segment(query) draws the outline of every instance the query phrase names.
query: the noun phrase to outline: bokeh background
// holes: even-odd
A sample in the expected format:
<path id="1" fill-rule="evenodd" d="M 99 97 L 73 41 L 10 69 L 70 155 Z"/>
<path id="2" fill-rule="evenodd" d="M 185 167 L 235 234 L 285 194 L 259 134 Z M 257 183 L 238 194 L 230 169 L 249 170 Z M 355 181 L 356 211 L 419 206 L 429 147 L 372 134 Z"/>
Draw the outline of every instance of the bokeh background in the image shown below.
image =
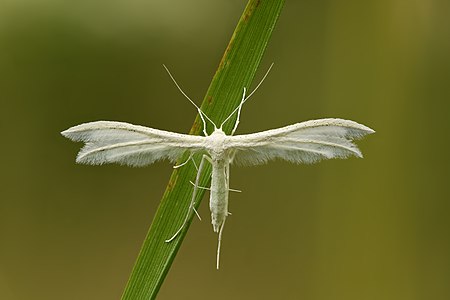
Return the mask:
<path id="1" fill-rule="evenodd" d="M 225 229 L 220 272 L 215 270 L 216 235 L 212 232 L 206 198 L 200 209 L 204 222 L 194 221 L 161 290 L 159 299 L 409 299 L 450 299 L 449 117 L 450 113 L 450 2 L 437 0 L 287 1 L 261 66 L 260 75 L 275 61 L 275 67 L 257 94 L 245 105 L 239 132 L 248 133 L 322 117 L 349 118 L 374 128 L 378 133 L 358 142 L 366 158 L 329 161 L 314 165 L 292 165 L 281 162 L 250 168 L 231 168 L 231 185 L 244 193 L 231 195 L 231 216 Z M 80 146 L 61 137 L 59 132 L 71 126 L 92 120 L 117 120 L 180 132 L 188 132 L 196 113 L 194 108 L 180 95 L 161 66 L 166 63 L 188 94 L 200 104 L 246 1 L 175 0 L 171 1 L 135 0 L 100 1 L 0 0 L 0 249 L 0 300 L 119 299 L 172 170 L 166 161 L 141 169 L 109 165 L 98 167 L 75 165 L 74 158 Z"/>

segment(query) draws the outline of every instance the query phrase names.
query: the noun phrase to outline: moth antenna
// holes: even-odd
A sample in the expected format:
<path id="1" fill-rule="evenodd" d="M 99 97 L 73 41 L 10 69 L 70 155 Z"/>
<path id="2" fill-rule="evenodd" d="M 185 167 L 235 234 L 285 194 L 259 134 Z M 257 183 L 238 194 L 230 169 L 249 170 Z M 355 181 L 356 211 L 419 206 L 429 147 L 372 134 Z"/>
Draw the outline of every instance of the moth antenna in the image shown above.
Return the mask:
<path id="1" fill-rule="evenodd" d="M 243 102 L 245 103 L 258 89 L 265 80 L 268 75 L 270 72 L 274 64 L 275 63 L 272 63 L 261 80 L 252 92 L 245 98 Z"/>
<path id="2" fill-rule="evenodd" d="M 216 263 L 216 267 L 217 271 L 219 269 L 220 255 L 221 244 L 223 228 L 224 228 L 225 221 L 224 221 L 221 226 L 219 231 L 218 240 L 217 256 Z"/>
<path id="3" fill-rule="evenodd" d="M 240 122 L 240 117 L 242 109 L 243 104 L 245 99 L 246 92 L 246 88 L 244 86 L 243 91 L 243 93 L 241 102 L 239 106 L 238 105 L 237 118 L 234 127 L 232 131 L 231 135 L 234 135 L 235 131 L 236 131 L 238 126 Z"/>
<path id="4" fill-rule="evenodd" d="M 217 127 L 213 121 L 202 111 L 201 110 L 198 105 L 196 105 L 194 101 L 183 91 L 165 64 L 163 64 L 163 66 L 170 77 L 178 89 L 182 94 L 184 96 L 194 105 L 198 112 L 200 116 L 203 123 L 203 134 L 204 132 L 205 136 L 208 136 L 206 129 L 206 122 L 204 118 L 205 118 L 212 123 L 216 130 L 217 128 Z"/>
<path id="5" fill-rule="evenodd" d="M 238 111 L 238 114 L 237 123 L 239 123 L 240 112 L 242 108 L 242 106 L 258 89 L 264 81 L 273 67 L 274 63 L 272 63 L 261 80 L 255 88 L 249 95 L 245 97 L 245 92 L 246 94 L 245 86 L 244 88 L 244 92 L 243 97 L 239 106 L 234 109 L 231 113 L 221 124 L 220 128 L 229 120 L 236 111 Z M 237 128 L 237 125 L 235 124 L 233 131 L 232 136 Z"/>
<path id="6" fill-rule="evenodd" d="M 221 123 L 220 128 L 222 128 L 225 123 L 231 118 L 236 111 L 238 111 L 237 119 L 233 129 L 231 135 L 234 135 L 234 133 L 236 130 L 239 123 L 241 109 L 245 99 L 246 89 L 244 86 L 243 91 L 243 95 L 240 103 L 226 119 Z"/>

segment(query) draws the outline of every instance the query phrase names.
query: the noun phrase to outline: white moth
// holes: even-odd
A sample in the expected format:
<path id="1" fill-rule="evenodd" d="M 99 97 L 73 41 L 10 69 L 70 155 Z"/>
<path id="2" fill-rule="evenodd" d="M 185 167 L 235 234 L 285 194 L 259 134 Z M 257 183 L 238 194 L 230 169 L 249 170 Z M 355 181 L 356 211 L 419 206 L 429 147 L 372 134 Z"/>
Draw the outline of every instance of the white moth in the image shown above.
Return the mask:
<path id="1" fill-rule="evenodd" d="M 260 165 L 274 159 L 280 159 L 295 163 L 313 163 L 322 159 L 341 158 L 352 156 L 362 157 L 361 151 L 351 142 L 375 131 L 354 121 L 330 118 L 308 121 L 280 128 L 249 134 L 233 136 L 238 126 L 243 103 L 256 91 L 270 70 L 266 74 L 252 93 L 247 96 L 245 87 L 240 105 L 217 127 L 181 89 L 166 68 L 170 76 L 183 94 L 196 106 L 204 125 L 203 132 L 205 136 L 196 136 L 155 129 L 122 122 L 106 121 L 91 122 L 72 127 L 62 132 L 62 135 L 74 141 L 81 141 L 86 143 L 76 158 L 77 163 L 96 165 L 111 163 L 133 166 L 146 166 L 164 158 L 174 163 L 186 150 L 190 152 L 189 160 L 175 167 L 179 167 L 192 160 L 198 170 L 189 209 L 182 226 L 167 242 L 171 242 L 180 232 L 185 225 L 192 212 L 196 212 L 194 206 L 201 173 L 206 161 L 212 165 L 210 196 L 210 206 L 213 230 L 218 233 L 217 268 L 219 268 L 220 247 L 223 228 L 228 215 L 229 167 L 232 163 L 243 165 Z M 230 136 L 225 134 L 221 127 L 237 112 L 237 120 Z M 214 131 L 209 135 L 206 130 L 205 118 L 214 125 Z M 192 156 L 196 153 L 204 153 L 198 168 Z"/>

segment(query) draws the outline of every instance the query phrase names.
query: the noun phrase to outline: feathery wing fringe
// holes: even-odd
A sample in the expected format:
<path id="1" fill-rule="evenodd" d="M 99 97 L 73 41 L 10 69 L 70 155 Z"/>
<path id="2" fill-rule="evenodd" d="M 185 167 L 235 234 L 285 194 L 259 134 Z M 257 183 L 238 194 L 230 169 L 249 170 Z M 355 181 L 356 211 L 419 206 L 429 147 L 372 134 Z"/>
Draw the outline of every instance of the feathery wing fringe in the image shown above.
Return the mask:
<path id="1" fill-rule="evenodd" d="M 279 128 L 251 134 L 232 136 L 226 136 L 221 149 L 230 152 L 233 157 L 233 162 L 242 165 L 259 165 L 274 159 L 281 159 L 296 163 L 313 163 L 322 159 L 341 158 L 352 156 L 362 157 L 361 152 L 352 141 L 361 138 L 376 131 L 350 120 L 336 119 L 320 119 L 303 122 Z M 87 144 L 78 152 L 77 163 L 92 164 L 116 163 L 134 166 L 144 166 L 163 159 L 174 161 L 185 151 L 195 152 L 203 150 L 211 150 L 212 145 L 207 144 L 213 142 L 210 137 L 195 136 L 176 133 L 120 122 L 100 121 L 78 125 L 63 131 L 62 135 L 76 141 L 82 141 Z"/>
<path id="2" fill-rule="evenodd" d="M 242 165 L 256 165 L 263 164 L 270 160 L 277 159 L 281 159 L 296 163 L 313 163 L 323 159 L 338 158 L 345 158 L 353 155 L 358 157 L 362 157 L 360 150 L 351 141 L 375 132 L 370 128 L 350 120 L 336 119 L 326 119 L 312 120 L 280 128 L 252 134 L 234 136 L 230 137 L 226 147 L 234 150 L 234 157 L 233 162 Z"/>
<path id="3" fill-rule="evenodd" d="M 62 135 L 74 141 L 81 141 L 87 143 L 79 152 L 76 161 L 79 163 L 97 165 L 108 163 L 116 163 L 133 166 L 143 166 L 148 165 L 158 160 L 167 159 L 174 162 L 184 151 L 189 150 L 193 152 L 203 149 L 204 137 L 181 134 L 121 122 L 103 121 L 97 121 L 83 124 L 72 127 L 62 132 Z"/>

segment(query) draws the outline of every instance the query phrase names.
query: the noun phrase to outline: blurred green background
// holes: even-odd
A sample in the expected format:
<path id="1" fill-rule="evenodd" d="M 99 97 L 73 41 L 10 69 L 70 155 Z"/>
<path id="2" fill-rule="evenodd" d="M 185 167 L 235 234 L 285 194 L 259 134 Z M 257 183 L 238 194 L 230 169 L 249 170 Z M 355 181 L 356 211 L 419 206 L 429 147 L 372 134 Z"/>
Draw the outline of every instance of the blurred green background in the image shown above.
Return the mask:
<path id="1" fill-rule="evenodd" d="M 230 216 L 224 234 L 220 272 L 215 270 L 216 235 L 212 232 L 206 197 L 199 211 L 205 221 L 195 220 L 161 290 L 159 299 L 438 299 L 450 299 L 449 137 L 450 99 L 450 2 L 437 0 L 287 1 L 260 69 L 261 75 L 273 61 L 276 65 L 262 87 L 245 106 L 238 133 L 260 131 L 314 118 L 338 117 L 351 119 L 376 129 L 377 133 L 358 143 L 366 158 L 328 161 L 313 165 L 292 165 L 277 161 L 261 167 L 231 169 L 231 186 L 244 192 L 230 195 Z M 166 63 L 187 93 L 200 104 L 246 2 L 235 0 L 148 1 L 132 0 L 102 1 L 0 0 L 0 129 L 2 134 L 0 188 L 0 299 L 119 299 L 172 170 L 166 161 L 141 169 L 110 165 L 98 167 L 75 165 L 75 155 L 80 146 L 61 137 L 59 132 L 71 126 L 92 120 L 117 120 L 185 133 L 189 130 L 197 111 L 180 95 L 161 66 Z"/>

